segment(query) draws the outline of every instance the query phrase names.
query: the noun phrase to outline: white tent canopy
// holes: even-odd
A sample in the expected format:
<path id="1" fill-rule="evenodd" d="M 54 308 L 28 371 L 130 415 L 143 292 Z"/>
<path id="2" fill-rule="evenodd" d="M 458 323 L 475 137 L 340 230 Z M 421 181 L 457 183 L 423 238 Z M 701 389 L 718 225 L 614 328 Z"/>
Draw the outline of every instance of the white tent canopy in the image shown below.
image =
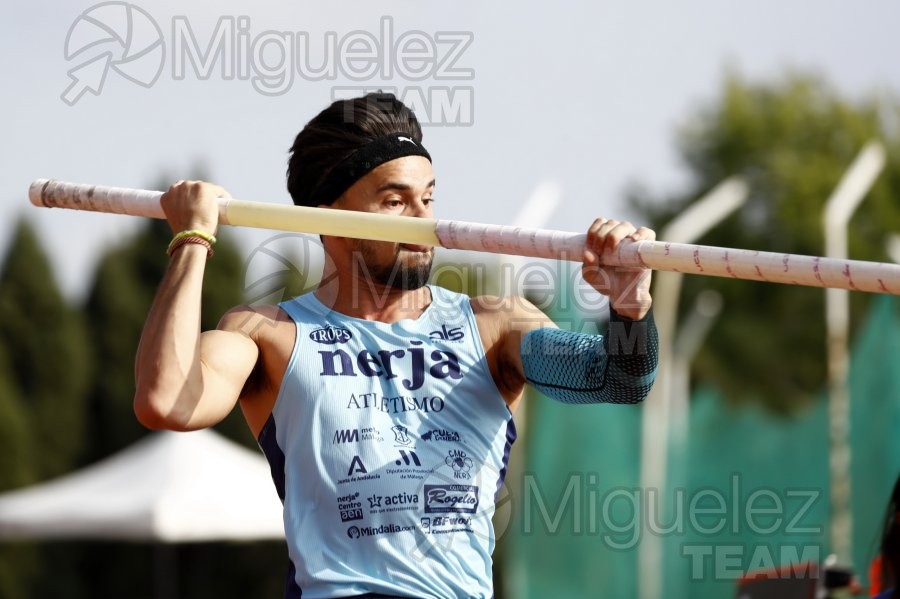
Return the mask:
<path id="1" fill-rule="evenodd" d="M 220 540 L 283 539 L 282 507 L 272 481 L 268 464 L 263 456 L 227 440 L 210 429 L 187 433 L 159 432 L 150 435 L 119 453 L 82 470 L 48 482 L 0 495 L 0 539 L 114 539 L 174 542 L 194 542 Z"/>

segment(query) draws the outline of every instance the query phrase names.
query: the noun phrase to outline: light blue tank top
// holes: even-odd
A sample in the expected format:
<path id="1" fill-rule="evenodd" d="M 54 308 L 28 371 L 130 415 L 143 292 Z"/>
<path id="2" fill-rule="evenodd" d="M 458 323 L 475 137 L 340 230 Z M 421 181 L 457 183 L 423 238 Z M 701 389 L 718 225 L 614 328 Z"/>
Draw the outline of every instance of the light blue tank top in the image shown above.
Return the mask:
<path id="1" fill-rule="evenodd" d="M 284 520 L 291 565 L 285 595 L 308 598 L 337 597 L 368 593 L 421 597 L 492 597 L 492 554 L 495 539 L 491 519 L 504 476 L 515 429 L 512 417 L 490 374 L 469 298 L 431 285 L 432 302 L 420 318 L 390 324 L 353 318 L 326 308 L 311 292 L 280 305 L 296 323 L 296 342 L 271 416 L 260 434 L 259 443 L 270 462 L 275 483 L 284 506 Z"/>

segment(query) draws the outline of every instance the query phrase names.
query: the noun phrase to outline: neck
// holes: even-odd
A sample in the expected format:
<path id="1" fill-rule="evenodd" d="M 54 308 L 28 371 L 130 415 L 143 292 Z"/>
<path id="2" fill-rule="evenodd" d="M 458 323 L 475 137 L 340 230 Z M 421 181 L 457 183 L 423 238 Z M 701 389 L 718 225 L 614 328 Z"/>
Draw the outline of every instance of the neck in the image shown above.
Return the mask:
<path id="1" fill-rule="evenodd" d="M 406 319 L 417 319 L 433 301 L 428 286 L 412 290 L 403 290 L 381 285 L 363 276 L 353 274 L 351 269 L 338 269 L 326 256 L 326 264 L 323 273 L 322 281 L 314 292 L 317 299 L 328 308 L 346 315 L 361 319 L 392 323 Z"/>

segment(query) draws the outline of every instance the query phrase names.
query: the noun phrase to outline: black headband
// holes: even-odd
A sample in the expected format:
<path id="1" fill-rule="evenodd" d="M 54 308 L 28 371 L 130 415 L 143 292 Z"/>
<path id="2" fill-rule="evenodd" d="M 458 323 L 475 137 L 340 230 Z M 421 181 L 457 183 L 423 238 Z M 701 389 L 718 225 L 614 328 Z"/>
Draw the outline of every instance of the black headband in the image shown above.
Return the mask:
<path id="1" fill-rule="evenodd" d="M 381 165 L 395 159 L 408 156 L 422 156 L 431 161 L 430 155 L 422 145 L 407 135 L 396 133 L 377 138 L 357 149 L 333 168 L 326 176 L 324 180 L 311 195 L 311 199 L 317 204 L 331 204 L 357 181 L 369 172 Z"/>

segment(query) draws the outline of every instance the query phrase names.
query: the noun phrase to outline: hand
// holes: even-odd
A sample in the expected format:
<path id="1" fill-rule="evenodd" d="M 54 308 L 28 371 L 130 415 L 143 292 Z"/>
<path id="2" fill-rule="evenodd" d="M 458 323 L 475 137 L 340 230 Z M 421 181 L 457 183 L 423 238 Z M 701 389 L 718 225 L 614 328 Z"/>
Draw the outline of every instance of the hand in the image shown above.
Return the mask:
<path id="1" fill-rule="evenodd" d="M 161 205 L 168 221 L 174 233 L 186 230 L 200 230 L 214 235 L 217 228 L 219 212 L 217 199 L 222 197 L 231 198 L 230 194 L 222 187 L 201 181 L 186 181 L 182 180 L 171 186 L 161 197 Z"/>
<path id="2" fill-rule="evenodd" d="M 622 316 L 636 320 L 644 318 L 653 303 L 650 295 L 651 269 L 610 266 L 602 266 L 606 262 L 611 261 L 616 255 L 620 244 L 655 239 L 655 232 L 645 227 L 636 228 L 629 222 L 597 218 L 588 230 L 582 269 L 583 278 L 597 291 L 609 297 L 612 309 Z"/>

